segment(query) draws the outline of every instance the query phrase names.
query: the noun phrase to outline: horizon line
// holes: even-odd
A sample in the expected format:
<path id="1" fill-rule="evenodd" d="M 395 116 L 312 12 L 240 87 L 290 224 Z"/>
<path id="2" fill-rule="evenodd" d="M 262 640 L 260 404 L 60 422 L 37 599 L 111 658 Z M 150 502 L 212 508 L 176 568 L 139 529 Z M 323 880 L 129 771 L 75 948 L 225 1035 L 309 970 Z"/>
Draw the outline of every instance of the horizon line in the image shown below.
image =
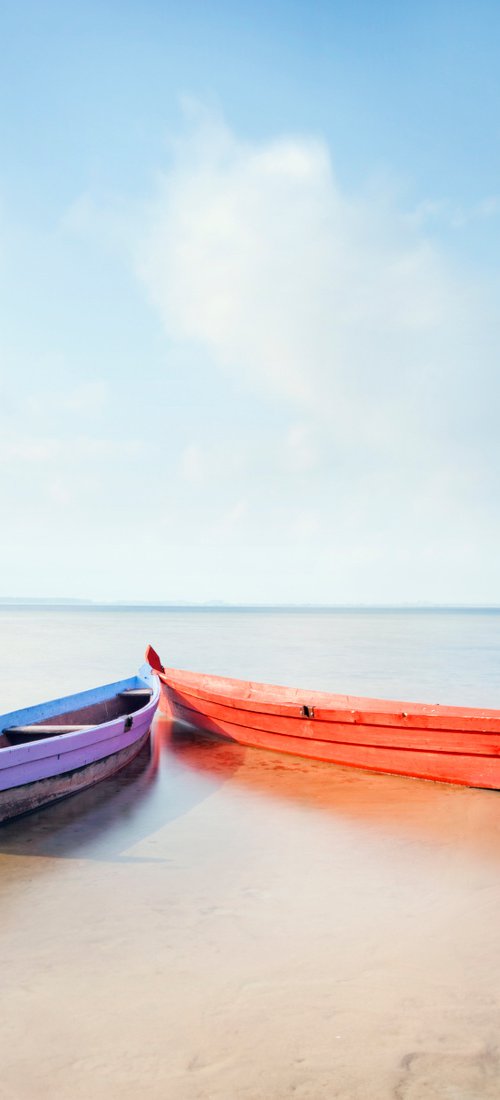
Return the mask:
<path id="1" fill-rule="evenodd" d="M 350 601 L 341 603 L 299 602 L 234 602 L 218 600 L 194 601 L 113 600 L 97 600 L 88 598 L 68 597 L 0 597 L 0 607 L 66 607 L 94 609 L 110 608 L 155 608 L 169 610 L 299 610 L 468 610 L 500 610 L 500 603 L 486 602 L 434 602 L 428 601 L 368 602 L 357 603 Z"/>

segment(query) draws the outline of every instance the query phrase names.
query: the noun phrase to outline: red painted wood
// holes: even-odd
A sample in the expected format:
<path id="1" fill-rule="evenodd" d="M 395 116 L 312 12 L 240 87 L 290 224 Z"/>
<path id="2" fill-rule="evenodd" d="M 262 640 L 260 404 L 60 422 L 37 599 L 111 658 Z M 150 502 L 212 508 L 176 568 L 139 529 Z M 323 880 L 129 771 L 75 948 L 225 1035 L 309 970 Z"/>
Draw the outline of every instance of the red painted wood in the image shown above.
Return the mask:
<path id="1" fill-rule="evenodd" d="M 500 789 L 500 711 L 416 704 L 325 694 L 168 669 L 157 672 L 162 684 L 161 708 L 167 713 L 213 734 L 228 737 L 245 745 L 260 747 L 372 770 L 467 785 Z M 303 716 L 304 705 L 312 713 L 314 717 Z"/>
<path id="2" fill-rule="evenodd" d="M 400 701 L 380 700 L 349 696 L 332 695 L 300 689 L 293 689 L 183 672 L 171 669 L 164 669 L 165 678 L 171 686 L 181 691 L 186 690 L 192 696 L 200 700 L 217 701 L 240 710 L 248 710 L 253 712 L 300 717 L 304 704 L 314 707 L 314 717 L 318 719 L 368 724 L 393 725 L 400 727 L 467 730 L 500 731 L 500 711 L 418 704 Z"/>
<path id="3" fill-rule="evenodd" d="M 197 726 L 207 731 L 228 736 L 234 740 L 249 746 L 270 749 L 315 759 L 381 772 L 404 775 L 472 786 L 500 788 L 500 758 L 467 756 L 463 754 L 435 753 L 406 749 L 397 750 L 359 745 L 348 745 L 305 739 L 301 736 L 283 736 L 270 741 L 269 736 L 258 731 L 226 722 L 215 722 L 205 717 L 202 723 L 196 722 Z M 192 712 L 186 712 L 181 718 L 193 720 Z"/>
<path id="4" fill-rule="evenodd" d="M 464 752 L 483 755 L 500 754 L 500 733 L 494 733 L 442 731 L 429 728 L 422 730 L 410 730 L 399 727 L 332 721 L 313 719 L 309 720 L 244 711 L 203 700 L 202 713 L 215 721 L 227 722 L 276 736 L 291 735 L 321 741 L 360 744 L 383 747 L 427 749 L 433 751 Z M 176 709 L 190 710 L 192 723 L 200 712 L 199 701 L 187 692 L 170 689 Z"/>

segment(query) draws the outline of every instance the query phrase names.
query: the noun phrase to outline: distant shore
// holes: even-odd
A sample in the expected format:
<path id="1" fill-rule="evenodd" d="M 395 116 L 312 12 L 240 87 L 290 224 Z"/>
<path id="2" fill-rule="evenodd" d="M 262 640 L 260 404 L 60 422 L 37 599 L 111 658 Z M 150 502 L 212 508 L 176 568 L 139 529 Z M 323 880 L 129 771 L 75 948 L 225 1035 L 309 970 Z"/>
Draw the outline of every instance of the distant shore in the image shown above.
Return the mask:
<path id="1" fill-rule="evenodd" d="M 253 604 L 249 603 L 205 602 L 198 603 L 185 601 L 170 602 L 154 601 L 96 601 L 89 599 L 67 598 L 36 598 L 0 597 L 0 609 L 35 609 L 134 610 L 188 611 L 199 612 L 203 611 L 242 612 L 278 611 L 289 612 L 380 612 L 394 613 L 401 612 L 448 612 L 452 613 L 487 612 L 496 613 L 500 612 L 500 605 L 492 604 L 449 604 L 429 603 L 361 604 L 267 603 Z"/>

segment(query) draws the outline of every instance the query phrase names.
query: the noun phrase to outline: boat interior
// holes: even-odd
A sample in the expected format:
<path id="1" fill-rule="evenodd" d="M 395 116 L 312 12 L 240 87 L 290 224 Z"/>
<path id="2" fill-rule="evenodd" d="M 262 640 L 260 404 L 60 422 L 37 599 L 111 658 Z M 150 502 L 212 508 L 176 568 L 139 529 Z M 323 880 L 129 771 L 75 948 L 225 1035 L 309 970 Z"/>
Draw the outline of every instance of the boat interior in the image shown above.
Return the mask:
<path id="1" fill-rule="evenodd" d="M 121 717 L 127 718 L 144 707 L 152 696 L 152 690 L 145 687 L 125 688 L 108 698 L 84 705 L 76 709 L 62 711 L 58 714 L 45 717 L 38 722 L 4 727 L 0 734 L 0 749 L 47 738 L 87 730 Z"/>

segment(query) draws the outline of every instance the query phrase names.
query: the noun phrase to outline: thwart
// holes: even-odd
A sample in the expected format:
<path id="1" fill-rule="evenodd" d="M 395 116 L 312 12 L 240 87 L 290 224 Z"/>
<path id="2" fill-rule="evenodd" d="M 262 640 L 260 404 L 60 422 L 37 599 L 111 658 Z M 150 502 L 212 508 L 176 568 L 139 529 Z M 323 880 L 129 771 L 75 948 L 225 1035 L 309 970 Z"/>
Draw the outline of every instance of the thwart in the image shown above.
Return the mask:
<path id="1" fill-rule="evenodd" d="M 483 788 L 500 789 L 500 711 L 419 704 L 322 693 L 165 668 L 154 650 L 149 647 L 145 657 L 161 683 L 160 710 L 173 718 L 214 735 L 224 737 L 243 744 L 369 770 Z"/>

